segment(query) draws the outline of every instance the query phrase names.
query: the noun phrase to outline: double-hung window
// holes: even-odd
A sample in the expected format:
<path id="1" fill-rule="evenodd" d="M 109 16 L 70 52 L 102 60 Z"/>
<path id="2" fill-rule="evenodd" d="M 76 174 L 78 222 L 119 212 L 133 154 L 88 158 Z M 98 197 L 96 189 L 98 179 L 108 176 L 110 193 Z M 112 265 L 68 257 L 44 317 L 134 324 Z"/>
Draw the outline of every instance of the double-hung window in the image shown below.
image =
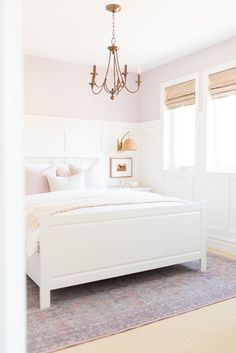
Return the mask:
<path id="1" fill-rule="evenodd" d="M 196 101 L 196 80 L 192 79 L 181 83 L 165 87 L 165 98 L 164 121 L 164 169 L 170 171 L 191 171 L 194 169 L 195 161 L 195 136 L 196 114 L 195 99 Z"/>
<path id="2" fill-rule="evenodd" d="M 207 127 L 207 172 L 232 173 L 236 173 L 236 67 L 208 75 L 208 104 Z"/>

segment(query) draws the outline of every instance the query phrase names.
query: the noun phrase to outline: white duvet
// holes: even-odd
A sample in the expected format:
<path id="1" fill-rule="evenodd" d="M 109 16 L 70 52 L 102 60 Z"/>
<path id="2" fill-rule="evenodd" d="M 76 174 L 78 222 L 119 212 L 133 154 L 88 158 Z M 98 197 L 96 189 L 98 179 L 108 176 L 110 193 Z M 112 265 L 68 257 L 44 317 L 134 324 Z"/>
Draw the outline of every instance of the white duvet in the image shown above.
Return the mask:
<path id="1" fill-rule="evenodd" d="M 127 190 L 85 189 L 87 190 L 79 191 L 74 190 L 70 191 L 63 191 L 40 194 L 30 195 L 26 196 L 26 218 L 35 213 L 40 213 L 41 209 L 45 211 L 46 209 L 50 216 L 50 209 L 57 209 L 57 205 L 63 205 L 62 213 L 65 212 L 64 204 L 77 205 L 72 211 L 69 207 L 65 213 L 74 214 L 81 214 L 90 213 L 109 212 L 117 210 L 123 210 L 143 208 L 170 206 L 182 204 L 188 202 L 179 199 L 166 197 L 157 194 Z M 26 227 L 26 243 L 27 255 L 30 257 L 39 249 L 39 231 L 38 227 L 33 230 Z M 61 212 L 58 212 L 52 216 L 56 217 L 60 216 Z"/>

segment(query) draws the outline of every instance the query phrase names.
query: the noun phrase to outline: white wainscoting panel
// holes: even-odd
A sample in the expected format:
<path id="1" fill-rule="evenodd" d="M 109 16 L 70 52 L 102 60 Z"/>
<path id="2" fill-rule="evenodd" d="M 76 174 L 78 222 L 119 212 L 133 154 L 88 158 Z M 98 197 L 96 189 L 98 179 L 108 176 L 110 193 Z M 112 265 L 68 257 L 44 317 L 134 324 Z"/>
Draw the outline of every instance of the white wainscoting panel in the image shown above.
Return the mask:
<path id="1" fill-rule="evenodd" d="M 37 156 L 37 155 L 41 156 L 50 155 L 54 156 L 59 156 L 64 154 L 64 129 L 59 127 L 55 127 L 47 126 L 40 124 L 35 124 L 30 122 L 25 126 L 24 133 L 24 152 L 26 155 Z"/>
<path id="2" fill-rule="evenodd" d="M 203 199 L 207 200 L 208 216 L 208 227 L 218 232 L 223 233 L 227 230 L 228 224 L 228 216 L 229 212 L 228 205 L 229 196 L 228 191 L 228 181 L 223 179 L 219 179 L 197 178 L 195 182 L 195 191 L 194 189 L 195 200 L 199 200 Z"/>
<path id="3" fill-rule="evenodd" d="M 161 120 L 157 120 L 146 123 L 140 123 L 142 145 L 141 150 L 141 179 L 143 184 L 149 185 L 158 192 L 190 200 L 207 200 L 208 216 L 208 243 L 210 247 L 223 251 L 231 253 L 236 255 L 236 181 L 235 176 L 230 177 L 229 175 L 223 176 L 211 175 L 203 176 L 198 174 L 190 175 L 186 173 L 167 173 L 163 171 L 162 162 L 163 155 L 162 138 L 162 125 Z M 199 164 L 196 169 L 201 171 L 204 156 L 199 156 Z"/>
<path id="4" fill-rule="evenodd" d="M 141 164 L 140 162 L 141 170 L 140 175 L 141 183 L 150 187 L 157 192 L 161 192 L 163 188 L 162 185 L 162 160 L 160 150 L 161 152 L 161 137 L 160 133 L 159 120 L 139 124 L 140 133 L 141 139 Z"/>
<path id="5" fill-rule="evenodd" d="M 72 155 L 78 153 L 86 155 L 86 153 L 101 153 L 102 151 L 102 133 L 98 132 L 88 131 L 83 131 L 82 132 L 80 128 L 67 128 L 65 131 L 65 152 Z"/>
<path id="6" fill-rule="evenodd" d="M 104 173 L 106 180 L 107 186 L 117 186 L 121 183 L 119 178 L 110 178 L 109 169 L 110 157 L 133 157 L 133 177 L 126 180 L 127 182 L 133 180 L 140 181 L 140 155 L 139 151 L 135 152 L 116 152 L 116 140 L 129 131 L 136 142 L 140 150 L 140 131 L 138 123 L 115 122 L 91 120 L 74 119 L 68 118 L 27 115 L 25 119 L 24 140 L 24 152 L 26 157 L 71 157 L 85 157 L 103 155 L 104 159 Z"/>
<path id="7" fill-rule="evenodd" d="M 236 180 L 231 180 L 229 183 L 229 194 L 230 198 L 229 203 L 230 210 L 229 217 L 229 227 L 230 231 L 235 237 L 236 240 Z"/>
<path id="8" fill-rule="evenodd" d="M 165 175 L 164 180 L 164 194 L 169 196 L 173 196 L 186 199 L 187 200 L 193 200 L 193 178 L 189 176 L 183 176 L 177 175 L 179 176 L 169 175 Z"/>

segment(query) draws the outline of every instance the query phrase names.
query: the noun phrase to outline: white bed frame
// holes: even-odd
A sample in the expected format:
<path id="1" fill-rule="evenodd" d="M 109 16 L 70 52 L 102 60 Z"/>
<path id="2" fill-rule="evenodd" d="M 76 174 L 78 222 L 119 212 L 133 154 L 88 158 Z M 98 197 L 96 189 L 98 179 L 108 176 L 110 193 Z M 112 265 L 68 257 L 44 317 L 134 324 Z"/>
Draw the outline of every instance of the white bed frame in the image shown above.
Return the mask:
<path id="1" fill-rule="evenodd" d="M 206 269 L 206 203 L 202 201 L 184 205 L 148 208 L 131 210 L 124 210 L 81 215 L 71 214 L 62 214 L 54 216 L 41 216 L 39 230 L 40 238 L 40 251 L 27 260 L 27 274 L 40 288 L 40 309 L 50 308 L 50 291 L 56 289 L 143 271 L 182 263 L 199 259 L 201 272 Z"/>

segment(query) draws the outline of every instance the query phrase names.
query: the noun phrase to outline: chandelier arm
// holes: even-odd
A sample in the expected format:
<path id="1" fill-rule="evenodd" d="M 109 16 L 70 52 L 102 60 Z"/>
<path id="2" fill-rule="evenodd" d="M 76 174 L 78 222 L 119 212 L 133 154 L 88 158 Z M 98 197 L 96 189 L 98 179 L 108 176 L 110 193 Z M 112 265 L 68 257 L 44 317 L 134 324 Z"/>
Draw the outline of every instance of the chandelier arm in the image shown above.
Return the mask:
<path id="1" fill-rule="evenodd" d="M 119 92 L 121 92 L 124 87 L 125 89 L 125 82 L 121 76 L 120 83 Z"/>
<path id="2" fill-rule="evenodd" d="M 133 91 L 131 90 L 126 86 L 124 88 L 130 93 L 134 93 L 138 92 L 138 91 L 140 87 L 140 85 L 138 85 L 137 89 Z"/>
<path id="3" fill-rule="evenodd" d="M 106 92 L 111 94 L 111 90 L 109 88 L 107 84 L 107 80 L 104 85 L 104 88 Z"/>
<path id="4" fill-rule="evenodd" d="M 123 88 L 123 87 L 121 83 L 119 79 L 118 81 L 118 91 L 117 89 L 118 93 L 116 94 L 119 94 Z"/>
<path id="5" fill-rule="evenodd" d="M 90 82 L 91 87 L 95 87 L 99 88 L 103 87 L 104 83 L 103 83 L 100 85 L 99 85 L 95 82 L 95 78 L 93 82 L 93 78 L 91 84 Z"/>
<path id="6" fill-rule="evenodd" d="M 104 88 L 104 89 L 107 93 L 111 94 L 111 89 L 110 91 L 107 85 L 107 83 L 105 83 Z"/>
<path id="7" fill-rule="evenodd" d="M 103 88 L 103 87 L 99 89 L 101 90 L 95 91 L 92 87 L 92 92 L 97 95 L 100 94 L 103 89 Z"/>
<path id="8" fill-rule="evenodd" d="M 118 80 L 119 85 L 118 86 L 118 92 L 122 92 L 121 91 L 124 87 L 124 83 L 122 75 L 119 64 L 118 56 L 117 52 L 115 58 L 116 64 L 116 68 Z"/>
<path id="9" fill-rule="evenodd" d="M 120 77 L 120 73 L 118 69 L 117 56 L 117 51 L 114 56 L 114 63 L 115 63 L 114 67 L 116 74 L 117 79 L 116 80 L 116 97 L 119 94 L 122 88 Z"/>
<path id="10" fill-rule="evenodd" d="M 113 90 L 115 94 L 116 92 L 118 87 L 116 87 L 116 66 L 115 57 L 115 53 L 113 53 Z"/>
<path id="11" fill-rule="evenodd" d="M 93 90 L 94 87 L 101 89 L 99 88 L 103 88 L 104 84 L 103 83 L 100 85 L 98 85 L 95 81 L 95 79 L 93 82 L 93 79 L 91 83 L 89 83 L 93 92 L 94 92 L 94 88 Z"/>
<path id="12" fill-rule="evenodd" d="M 105 90 L 105 87 L 107 79 L 109 69 L 110 65 L 111 57 L 111 51 L 109 55 L 109 56 L 107 69 L 105 75 L 104 79 L 101 85 L 98 85 L 94 80 L 94 86 L 98 87 L 96 88 L 104 88 Z M 102 89 L 99 91 L 100 93 Z"/>
<path id="13" fill-rule="evenodd" d="M 102 84 L 104 88 L 104 89 L 107 93 L 111 94 L 111 89 L 110 91 L 107 85 L 107 78 L 110 66 L 111 58 L 111 56 L 112 54 L 110 50 L 109 57 L 107 66 L 107 70 L 106 71 L 104 80 Z"/>
<path id="14" fill-rule="evenodd" d="M 124 79 L 123 77 L 124 87 L 125 87 L 127 80 L 127 75 Z"/>
<path id="15" fill-rule="evenodd" d="M 104 82 L 100 85 L 99 85 L 95 82 L 94 81 L 94 86 L 98 88 L 100 88 L 104 86 Z"/>
<path id="16" fill-rule="evenodd" d="M 115 66 L 114 64 L 114 69 L 116 72 L 117 79 L 116 90 L 116 95 L 118 95 L 121 91 L 123 89 L 122 76 L 121 78 L 120 73 L 118 67 L 117 58 L 118 57 L 114 56 Z"/>
<path id="17" fill-rule="evenodd" d="M 118 77 L 118 81 L 116 82 L 118 82 L 117 87 L 118 85 L 118 93 L 120 93 L 123 88 L 124 88 L 122 83 Z"/>
<path id="18" fill-rule="evenodd" d="M 139 83 L 137 89 L 133 91 L 128 88 L 126 84 L 127 83 L 127 79 L 125 77 L 125 82 L 122 76 L 120 77 L 122 77 L 122 81 L 124 86 L 123 87 L 130 93 L 135 93 L 139 90 L 140 86 L 140 85 Z M 122 75 L 119 63 L 118 56 L 117 58 L 118 66 L 120 74 Z"/>
<path id="19" fill-rule="evenodd" d="M 121 80 L 123 84 L 123 87 L 125 87 L 126 83 L 126 77 L 125 79 L 125 80 L 124 80 L 121 70 L 119 62 L 118 54 L 116 53 L 117 66 L 120 74 Z"/>
<path id="20" fill-rule="evenodd" d="M 102 88 L 104 86 L 104 82 L 100 85 L 98 85 L 95 81 L 95 79 L 92 85 L 92 83 L 89 84 L 93 87 Z"/>
<path id="21" fill-rule="evenodd" d="M 117 59 L 117 55 L 114 55 L 114 71 L 116 72 L 117 80 L 116 91 L 116 95 L 118 95 L 122 88 L 121 86 L 120 73 L 118 67 Z"/>
<path id="22" fill-rule="evenodd" d="M 103 80 L 104 85 L 107 79 L 108 74 L 110 66 L 111 58 L 111 52 L 110 50 L 109 57 L 107 67 L 104 80 L 104 82 Z"/>
<path id="23" fill-rule="evenodd" d="M 112 88 L 110 89 L 107 84 L 107 81 L 104 86 L 104 88 L 107 93 L 112 94 Z"/>
<path id="24" fill-rule="evenodd" d="M 104 89 L 104 85 L 102 85 L 99 87 L 96 85 L 97 88 L 99 88 L 97 92 L 94 88 L 95 87 L 91 85 L 91 89 L 94 94 L 98 94 Z"/>

